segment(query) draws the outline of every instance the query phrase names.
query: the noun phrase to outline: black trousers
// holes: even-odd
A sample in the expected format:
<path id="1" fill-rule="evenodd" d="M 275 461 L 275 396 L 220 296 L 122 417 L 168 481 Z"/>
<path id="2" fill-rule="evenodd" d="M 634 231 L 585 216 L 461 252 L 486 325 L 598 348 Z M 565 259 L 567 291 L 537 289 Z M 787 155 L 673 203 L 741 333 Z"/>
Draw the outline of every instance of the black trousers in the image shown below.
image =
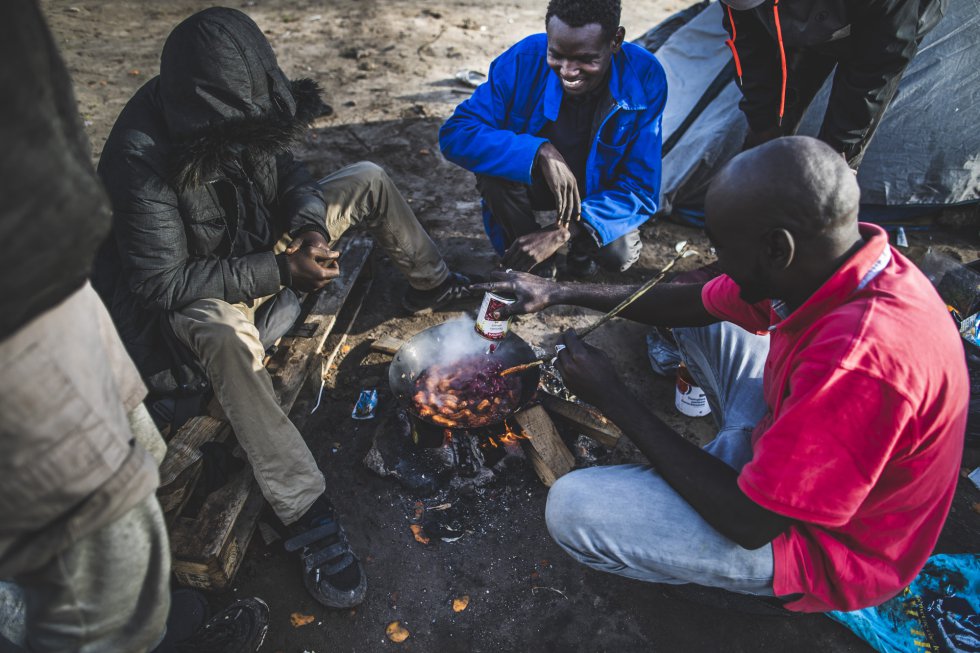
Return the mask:
<path id="1" fill-rule="evenodd" d="M 534 217 L 534 211 L 553 207 L 546 207 L 539 201 L 531 201 L 551 192 L 524 184 L 492 176 L 476 175 L 476 185 L 494 218 L 505 232 L 505 245 L 509 247 L 517 238 L 541 229 Z M 638 260 L 642 247 L 639 231 L 635 229 L 602 247 L 587 233 L 582 233 L 575 237 L 570 244 L 569 260 L 573 261 L 590 258 L 606 269 L 614 271 L 625 271 Z"/>

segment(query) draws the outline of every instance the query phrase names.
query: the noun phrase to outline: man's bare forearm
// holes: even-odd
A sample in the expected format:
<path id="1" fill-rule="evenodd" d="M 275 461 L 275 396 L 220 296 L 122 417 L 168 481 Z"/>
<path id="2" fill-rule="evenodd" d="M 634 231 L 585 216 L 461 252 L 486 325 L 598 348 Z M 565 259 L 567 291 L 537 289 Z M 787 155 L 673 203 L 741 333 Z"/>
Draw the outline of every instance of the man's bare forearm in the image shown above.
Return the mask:
<path id="1" fill-rule="evenodd" d="M 791 520 L 767 510 L 750 500 L 737 485 L 738 473 L 724 462 L 686 440 L 635 400 L 624 387 L 608 394 L 607 399 L 600 408 L 606 416 L 619 426 L 650 462 L 659 474 L 716 530 L 746 549 L 756 549 L 766 544 L 788 528 Z"/>
<path id="2" fill-rule="evenodd" d="M 662 284 L 655 286 L 623 311 L 620 316 L 635 321 L 655 326 L 703 326 L 719 321 L 704 308 L 701 298 L 702 284 Z M 611 310 L 638 289 L 641 285 L 561 284 L 549 303 L 580 306 L 604 312 Z"/>

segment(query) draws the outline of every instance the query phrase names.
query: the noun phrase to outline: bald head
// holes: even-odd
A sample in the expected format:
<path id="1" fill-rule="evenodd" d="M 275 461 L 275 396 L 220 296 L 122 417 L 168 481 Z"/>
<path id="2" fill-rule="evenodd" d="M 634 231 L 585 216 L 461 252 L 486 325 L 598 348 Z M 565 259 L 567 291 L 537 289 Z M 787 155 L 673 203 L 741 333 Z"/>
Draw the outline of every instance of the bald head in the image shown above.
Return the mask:
<path id="1" fill-rule="evenodd" d="M 787 137 L 774 140 L 740 154 L 727 164 L 710 185 L 705 204 L 707 233 L 715 247 L 719 265 L 740 287 L 743 300 L 754 302 L 767 298 L 780 298 L 792 305 L 798 305 L 859 247 L 861 240 L 857 220 L 860 194 L 856 179 L 843 158 L 823 142 L 807 137 Z"/>
<path id="2" fill-rule="evenodd" d="M 705 208 L 712 221 L 735 221 L 729 226 L 754 230 L 784 228 L 801 237 L 825 235 L 842 228 L 852 232 L 856 225 L 860 193 L 855 176 L 842 157 L 826 144 L 814 138 L 794 136 L 774 140 L 740 154 L 730 161 L 714 179 L 708 191 Z"/>

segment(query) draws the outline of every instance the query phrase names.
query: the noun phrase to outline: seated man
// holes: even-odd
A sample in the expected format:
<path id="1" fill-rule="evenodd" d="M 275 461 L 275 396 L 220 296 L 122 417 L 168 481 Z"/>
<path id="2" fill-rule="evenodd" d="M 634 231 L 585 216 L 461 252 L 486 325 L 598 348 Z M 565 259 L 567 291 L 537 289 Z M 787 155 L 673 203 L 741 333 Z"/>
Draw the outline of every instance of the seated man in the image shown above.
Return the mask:
<path id="1" fill-rule="evenodd" d="M 530 35 L 492 62 L 488 80 L 460 105 L 439 132 L 444 157 L 475 173 L 483 201 L 485 229 L 504 266 L 526 271 L 546 261 L 571 239 L 567 271 L 578 276 L 591 276 L 597 265 L 624 272 L 637 260 L 642 246 L 638 228 L 657 211 L 661 172 L 661 118 L 666 99 L 666 78 L 658 61 L 642 47 L 624 42 L 619 0 L 551 0 L 546 13 L 546 34 Z M 557 209 L 557 219 L 540 228 L 535 213 Z"/>
<path id="2" fill-rule="evenodd" d="M 451 271 L 388 176 L 374 164 L 362 163 L 340 170 L 317 183 L 288 150 L 312 119 L 325 109 L 313 81 L 290 82 L 277 64 L 272 49 L 255 22 L 238 10 L 214 8 L 193 15 L 173 30 L 163 49 L 160 74 L 141 88 L 122 111 L 105 146 L 98 168 L 114 208 L 113 245 L 102 250 L 97 266 L 97 284 L 127 346 L 152 389 L 175 386 L 170 370 L 187 371 L 186 360 L 201 364 L 248 458 L 264 495 L 293 536 L 286 547 L 298 550 L 307 587 L 325 605 L 344 608 L 361 602 L 367 584 L 326 496 L 323 476 L 301 436 L 277 402 L 270 376 L 263 369 L 264 346 L 253 320 L 259 308 L 283 288 L 314 292 L 339 274 L 338 255 L 327 246 L 352 226 L 364 222 L 412 286 L 404 299 L 412 310 L 438 306 L 464 295 L 467 279 Z"/>
<path id="3" fill-rule="evenodd" d="M 859 189 L 844 159 L 826 144 L 811 138 L 787 136 L 733 158 L 710 185 L 706 206 L 707 229 L 724 275 L 703 284 L 658 285 L 624 311 L 625 316 L 654 325 L 671 326 L 690 371 L 705 390 L 720 431 L 704 451 L 682 438 L 629 393 L 606 358 L 568 332 L 558 362 L 569 388 L 613 420 L 641 450 L 651 464 L 592 468 L 565 475 L 550 491 L 546 514 L 550 534 L 574 557 L 595 568 L 651 582 L 698 584 L 781 599 L 788 609 L 800 611 L 852 610 L 879 604 L 900 592 L 921 569 L 934 547 L 953 498 L 962 451 L 968 400 L 968 380 L 959 336 L 938 294 L 913 264 L 889 246 L 883 229 L 857 222 Z M 606 311 L 630 294 L 631 288 L 559 285 L 524 274 L 483 286 L 519 298 L 504 313 L 536 311 L 554 304 L 575 304 Z"/>

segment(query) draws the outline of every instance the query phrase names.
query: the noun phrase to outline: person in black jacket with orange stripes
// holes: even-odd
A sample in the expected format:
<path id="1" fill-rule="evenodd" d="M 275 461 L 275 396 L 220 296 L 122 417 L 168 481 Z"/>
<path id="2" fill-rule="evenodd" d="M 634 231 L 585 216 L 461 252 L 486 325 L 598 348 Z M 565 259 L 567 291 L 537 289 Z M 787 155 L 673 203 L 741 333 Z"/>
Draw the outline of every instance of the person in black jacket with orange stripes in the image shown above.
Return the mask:
<path id="1" fill-rule="evenodd" d="M 724 25 L 730 36 L 727 42 L 733 54 L 743 98 L 739 106 L 748 120 L 749 130 L 744 149 L 795 132 L 807 108 L 831 72 L 835 70 L 831 94 L 818 137 L 843 155 L 853 169 L 858 168 L 867 146 L 897 90 L 904 71 L 914 57 L 924 36 L 934 27 L 945 12 L 949 0 L 759 0 L 724 0 Z"/>

